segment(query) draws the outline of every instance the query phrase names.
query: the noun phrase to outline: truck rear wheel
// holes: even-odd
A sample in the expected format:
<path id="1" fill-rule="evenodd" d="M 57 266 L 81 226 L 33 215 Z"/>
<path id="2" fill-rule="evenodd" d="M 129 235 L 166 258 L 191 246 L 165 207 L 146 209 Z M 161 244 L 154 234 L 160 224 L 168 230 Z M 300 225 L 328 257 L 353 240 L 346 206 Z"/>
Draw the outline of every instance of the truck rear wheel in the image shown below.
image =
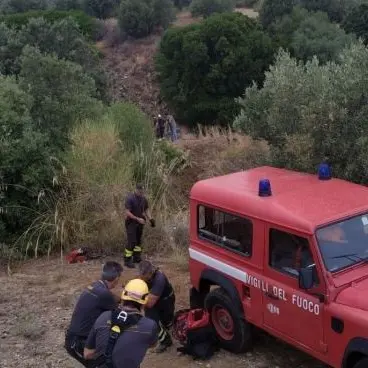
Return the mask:
<path id="1" fill-rule="evenodd" d="M 211 321 L 215 329 L 219 342 L 223 348 L 234 353 L 240 353 L 249 349 L 251 345 L 251 325 L 245 321 L 244 317 L 237 309 L 234 305 L 234 301 L 229 296 L 222 288 L 217 288 L 208 294 L 205 300 L 205 307 L 209 312 L 211 317 Z"/>
<path id="2" fill-rule="evenodd" d="M 365 359 L 361 359 L 358 363 L 355 364 L 353 368 L 364 368 L 368 367 L 368 358 L 363 358 Z"/>

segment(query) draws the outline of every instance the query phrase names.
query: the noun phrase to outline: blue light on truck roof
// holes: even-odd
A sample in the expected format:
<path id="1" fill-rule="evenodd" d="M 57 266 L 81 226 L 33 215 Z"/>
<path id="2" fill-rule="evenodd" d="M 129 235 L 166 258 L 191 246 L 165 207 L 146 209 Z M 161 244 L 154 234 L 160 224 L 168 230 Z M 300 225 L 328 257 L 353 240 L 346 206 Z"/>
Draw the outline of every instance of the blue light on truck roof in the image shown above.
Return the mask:
<path id="1" fill-rule="evenodd" d="M 259 195 L 260 197 L 264 197 L 271 196 L 272 194 L 271 185 L 269 180 L 267 179 L 263 179 L 259 181 Z"/>
<path id="2" fill-rule="evenodd" d="M 330 166 L 326 163 L 321 163 L 318 168 L 318 174 L 319 180 L 330 180 L 332 176 L 331 171 L 331 170 Z"/>

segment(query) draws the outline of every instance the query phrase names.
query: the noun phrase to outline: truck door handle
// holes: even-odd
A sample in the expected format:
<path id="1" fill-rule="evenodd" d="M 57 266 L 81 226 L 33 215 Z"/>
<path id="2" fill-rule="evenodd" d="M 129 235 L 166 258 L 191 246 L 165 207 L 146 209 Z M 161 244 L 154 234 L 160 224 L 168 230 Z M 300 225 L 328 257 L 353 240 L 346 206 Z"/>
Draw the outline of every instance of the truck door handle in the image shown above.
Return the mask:
<path id="1" fill-rule="evenodd" d="M 268 297 L 275 300 L 279 300 L 279 298 L 273 294 L 268 292 L 263 293 Z"/>

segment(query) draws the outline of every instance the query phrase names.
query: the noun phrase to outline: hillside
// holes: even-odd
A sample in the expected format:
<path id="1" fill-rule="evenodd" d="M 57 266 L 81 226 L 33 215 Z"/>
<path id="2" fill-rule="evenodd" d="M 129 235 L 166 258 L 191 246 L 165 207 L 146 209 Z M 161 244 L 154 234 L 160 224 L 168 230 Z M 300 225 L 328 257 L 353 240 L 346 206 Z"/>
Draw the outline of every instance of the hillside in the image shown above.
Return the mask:
<path id="1" fill-rule="evenodd" d="M 155 80 L 155 74 L 153 62 L 155 53 L 160 41 L 161 35 L 157 34 L 139 40 L 127 41 L 121 44 L 116 45 L 112 45 L 115 35 L 115 28 L 118 22 L 114 19 L 106 20 L 107 32 L 104 40 L 98 43 L 98 46 L 105 56 L 104 61 L 104 65 L 108 75 L 110 92 L 114 101 L 127 100 L 136 104 L 146 113 L 151 117 L 159 113 L 167 114 L 168 110 L 164 102 L 160 99 L 159 92 L 159 88 Z M 199 17 L 194 19 L 188 11 L 184 11 L 177 14 L 177 18 L 173 26 L 180 27 L 200 21 Z M 235 10 L 251 17 L 256 17 L 257 13 L 251 9 L 244 8 L 240 8 Z"/>

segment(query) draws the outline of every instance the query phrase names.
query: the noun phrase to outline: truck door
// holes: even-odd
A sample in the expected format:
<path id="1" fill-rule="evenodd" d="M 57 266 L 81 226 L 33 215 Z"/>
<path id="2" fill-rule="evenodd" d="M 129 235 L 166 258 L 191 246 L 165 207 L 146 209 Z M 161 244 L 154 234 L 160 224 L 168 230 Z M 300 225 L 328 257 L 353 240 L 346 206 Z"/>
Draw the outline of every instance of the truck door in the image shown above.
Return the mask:
<path id="1" fill-rule="evenodd" d="M 265 237 L 266 242 L 264 262 L 265 275 L 269 286 L 268 291 L 264 293 L 263 298 L 264 328 L 288 341 L 306 347 L 314 351 L 325 352 L 324 335 L 323 327 L 324 305 L 317 297 L 299 288 L 298 276 L 300 268 L 309 266 L 314 264 L 314 258 L 307 238 L 299 236 L 290 232 L 273 227 L 267 227 Z M 321 287 L 320 282 L 316 281 L 314 293 Z M 315 280 L 321 280 L 316 270 Z"/>

